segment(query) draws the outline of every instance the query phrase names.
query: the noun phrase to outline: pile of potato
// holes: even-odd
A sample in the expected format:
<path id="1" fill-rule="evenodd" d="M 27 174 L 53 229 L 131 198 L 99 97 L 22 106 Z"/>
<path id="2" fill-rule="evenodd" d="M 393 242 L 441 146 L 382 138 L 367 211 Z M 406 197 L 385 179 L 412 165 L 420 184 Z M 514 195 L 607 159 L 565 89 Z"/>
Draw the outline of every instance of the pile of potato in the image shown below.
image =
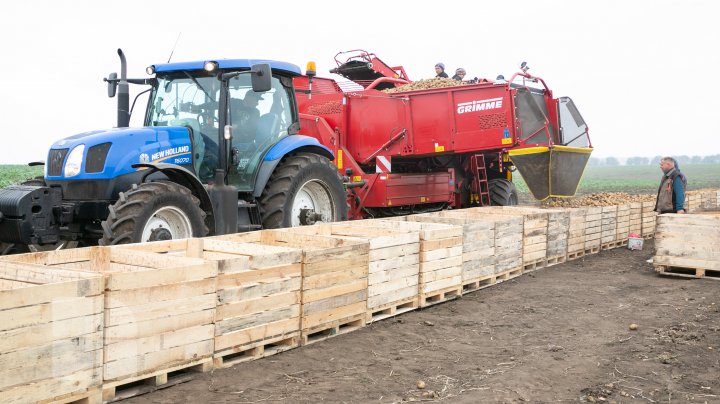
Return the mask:
<path id="1" fill-rule="evenodd" d="M 318 104 L 314 104 L 308 107 L 306 113 L 313 115 L 320 115 L 333 114 L 342 112 L 342 104 L 338 101 L 331 101 L 327 102 Z"/>
<path id="2" fill-rule="evenodd" d="M 440 88 L 458 86 L 462 85 L 462 82 L 447 78 L 435 77 L 437 78 L 425 79 L 419 80 L 405 85 L 394 88 L 383 90 L 381 91 L 388 93 L 396 93 L 417 90 Z"/>
<path id="3" fill-rule="evenodd" d="M 619 192 L 611 193 L 596 193 L 580 197 L 570 198 L 551 198 L 542 202 L 542 206 L 547 207 L 567 207 L 602 206 L 608 206 L 632 203 L 637 202 L 654 201 L 657 196 L 650 194 L 635 195 Z"/>

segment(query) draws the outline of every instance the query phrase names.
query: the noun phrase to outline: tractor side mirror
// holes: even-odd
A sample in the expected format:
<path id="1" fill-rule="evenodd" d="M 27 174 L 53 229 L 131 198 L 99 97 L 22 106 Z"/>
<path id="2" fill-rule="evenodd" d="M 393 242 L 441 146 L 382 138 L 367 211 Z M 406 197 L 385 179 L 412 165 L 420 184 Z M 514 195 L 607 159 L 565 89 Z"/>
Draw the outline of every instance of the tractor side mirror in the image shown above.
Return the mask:
<path id="1" fill-rule="evenodd" d="M 117 73 L 110 73 L 108 77 L 104 80 L 108 83 L 108 97 L 113 98 L 116 94 L 118 84 Z"/>
<path id="2" fill-rule="evenodd" d="M 256 64 L 251 67 L 251 79 L 253 91 L 258 92 L 265 92 L 271 90 L 271 81 L 272 75 L 271 70 L 269 64 Z"/>

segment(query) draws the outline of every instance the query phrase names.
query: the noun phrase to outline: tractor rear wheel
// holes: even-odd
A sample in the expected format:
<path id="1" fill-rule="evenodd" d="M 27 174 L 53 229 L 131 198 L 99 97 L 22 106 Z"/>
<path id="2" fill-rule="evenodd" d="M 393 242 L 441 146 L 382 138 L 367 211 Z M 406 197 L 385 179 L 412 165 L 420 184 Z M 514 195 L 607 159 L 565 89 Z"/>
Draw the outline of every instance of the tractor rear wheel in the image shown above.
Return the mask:
<path id="1" fill-rule="evenodd" d="M 500 206 L 511 206 L 518 205 L 518 197 L 515 185 L 510 181 L 500 178 L 488 180 L 488 187 L 491 201 L 491 205 Z"/>
<path id="2" fill-rule="evenodd" d="M 279 228 L 309 225 L 319 222 L 331 222 L 347 220 L 348 211 L 347 204 L 347 196 L 337 171 L 327 158 L 312 153 L 299 153 L 283 159 L 272 175 L 259 200 L 259 205 L 262 223 L 264 228 Z"/>
<path id="3" fill-rule="evenodd" d="M 199 206 L 199 199 L 193 195 L 189 189 L 176 183 L 165 181 L 158 181 L 142 184 L 134 184 L 129 191 L 120 193 L 118 201 L 109 207 L 109 214 L 107 219 L 102 222 L 103 236 L 99 243 L 101 245 L 109 245 L 166 240 L 205 236 L 208 232 L 205 222 L 206 213 Z"/>

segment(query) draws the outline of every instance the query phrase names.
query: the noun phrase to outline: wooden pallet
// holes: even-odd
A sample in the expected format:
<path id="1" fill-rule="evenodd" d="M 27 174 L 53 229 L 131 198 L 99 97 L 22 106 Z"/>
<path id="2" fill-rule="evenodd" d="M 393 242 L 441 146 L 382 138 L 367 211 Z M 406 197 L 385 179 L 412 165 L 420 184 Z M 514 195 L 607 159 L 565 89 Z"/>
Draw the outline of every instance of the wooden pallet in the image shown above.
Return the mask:
<path id="1" fill-rule="evenodd" d="M 211 357 L 199 360 L 172 367 L 146 374 L 140 375 L 134 377 L 104 384 L 103 387 L 102 398 L 105 403 L 109 403 L 133 397 L 186 382 L 193 379 L 199 373 L 204 373 L 213 369 L 213 362 Z"/>
<path id="2" fill-rule="evenodd" d="M 327 323 L 317 327 L 301 330 L 301 345 L 307 345 L 325 340 L 363 328 L 366 324 L 366 319 L 367 313 L 353 316 Z"/>
<path id="3" fill-rule="evenodd" d="M 662 275 L 690 278 L 698 278 L 720 280 L 720 270 L 709 269 L 705 268 L 696 268 L 676 266 L 654 265 L 655 271 Z"/>
<path id="4" fill-rule="evenodd" d="M 462 290 L 463 295 L 469 293 L 491 286 L 497 283 L 497 277 L 495 274 L 467 281 L 463 283 L 463 292 Z"/>
<path id="5" fill-rule="evenodd" d="M 233 366 L 237 364 L 270 356 L 298 347 L 300 342 L 300 331 L 292 333 L 278 336 L 243 346 L 239 346 L 226 350 L 214 353 L 214 368 L 225 368 Z"/>
<path id="6" fill-rule="evenodd" d="M 584 255 L 595 254 L 599 252 L 600 251 L 600 247 L 599 245 L 595 247 L 586 248 L 584 252 Z"/>
<path id="7" fill-rule="evenodd" d="M 518 277 L 523 274 L 523 269 L 519 268 L 516 269 L 510 270 L 509 270 L 495 275 L 495 279 L 496 283 L 500 283 L 501 282 L 510 280 L 514 278 Z"/>
<path id="8" fill-rule="evenodd" d="M 584 257 L 586 253 L 585 250 L 579 250 L 581 251 L 569 252 L 568 251 L 567 260 L 569 261 L 577 259 Z"/>
<path id="9" fill-rule="evenodd" d="M 540 258 L 523 264 L 523 271 L 525 272 L 529 272 L 537 270 L 543 268 L 547 266 L 547 259 L 545 258 Z"/>
<path id="10" fill-rule="evenodd" d="M 550 267 L 551 266 L 560 264 L 565 263 L 567 259 L 567 255 L 561 255 L 563 256 L 549 257 L 548 256 L 547 261 L 546 266 Z"/>
<path id="11" fill-rule="evenodd" d="M 648 240 L 652 239 L 654 238 L 654 234 L 647 234 L 643 236 L 643 239 Z"/>
<path id="12" fill-rule="evenodd" d="M 94 388 L 84 391 L 52 398 L 52 399 L 39 401 L 35 404 L 103 404 L 102 393 L 102 388 Z"/>
<path id="13" fill-rule="evenodd" d="M 417 296 L 412 297 L 412 298 L 401 300 L 373 308 L 372 310 L 368 310 L 366 322 L 368 324 L 388 318 L 414 310 L 418 309 L 418 300 Z"/>
<path id="14" fill-rule="evenodd" d="M 462 286 L 455 286 L 444 289 L 423 294 L 422 292 L 419 297 L 419 307 L 422 308 L 452 300 L 456 299 L 462 295 Z"/>
<path id="15" fill-rule="evenodd" d="M 621 247 L 625 245 L 627 245 L 627 240 L 621 241 L 623 240 L 619 241 L 615 241 L 601 244 L 601 250 L 607 250 L 616 248 Z"/>

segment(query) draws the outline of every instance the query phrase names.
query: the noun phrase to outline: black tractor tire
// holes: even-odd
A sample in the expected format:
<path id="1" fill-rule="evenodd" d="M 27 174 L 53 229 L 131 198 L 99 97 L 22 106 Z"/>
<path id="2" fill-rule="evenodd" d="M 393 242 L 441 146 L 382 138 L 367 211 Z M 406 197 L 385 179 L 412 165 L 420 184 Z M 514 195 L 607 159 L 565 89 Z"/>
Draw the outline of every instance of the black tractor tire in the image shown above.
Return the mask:
<path id="1" fill-rule="evenodd" d="M 188 188 L 169 181 L 157 181 L 141 184 L 134 184 L 128 192 L 119 192 L 119 198 L 113 205 L 109 206 L 109 214 L 107 219 L 101 223 L 103 231 L 103 236 L 99 242 L 100 245 L 112 245 L 169 239 L 165 237 L 143 241 L 143 234 L 149 221 L 156 218 L 156 214 L 164 211 L 171 212 L 173 216 L 184 215 L 183 234 L 176 238 L 195 237 L 203 237 L 207 235 L 208 229 L 205 222 L 206 214 L 200 207 L 200 200 L 194 196 Z M 167 231 L 163 234 L 166 236 L 171 232 Z"/>
<path id="2" fill-rule="evenodd" d="M 293 220 L 293 207 L 299 192 L 319 192 L 331 206 L 325 206 L 325 212 L 331 212 L 331 215 L 323 215 L 323 221 L 342 221 L 347 220 L 348 215 L 347 194 L 343 186 L 342 181 L 336 169 L 327 158 L 316 154 L 308 153 L 299 153 L 283 158 L 271 176 L 259 200 L 259 208 L 263 228 L 279 228 L 292 227 L 294 220 L 296 226 L 299 219 Z"/>
<path id="3" fill-rule="evenodd" d="M 516 187 L 511 181 L 505 179 L 497 178 L 488 181 L 488 187 L 491 201 L 491 205 L 498 206 L 513 206 L 518 205 L 518 197 Z"/>

